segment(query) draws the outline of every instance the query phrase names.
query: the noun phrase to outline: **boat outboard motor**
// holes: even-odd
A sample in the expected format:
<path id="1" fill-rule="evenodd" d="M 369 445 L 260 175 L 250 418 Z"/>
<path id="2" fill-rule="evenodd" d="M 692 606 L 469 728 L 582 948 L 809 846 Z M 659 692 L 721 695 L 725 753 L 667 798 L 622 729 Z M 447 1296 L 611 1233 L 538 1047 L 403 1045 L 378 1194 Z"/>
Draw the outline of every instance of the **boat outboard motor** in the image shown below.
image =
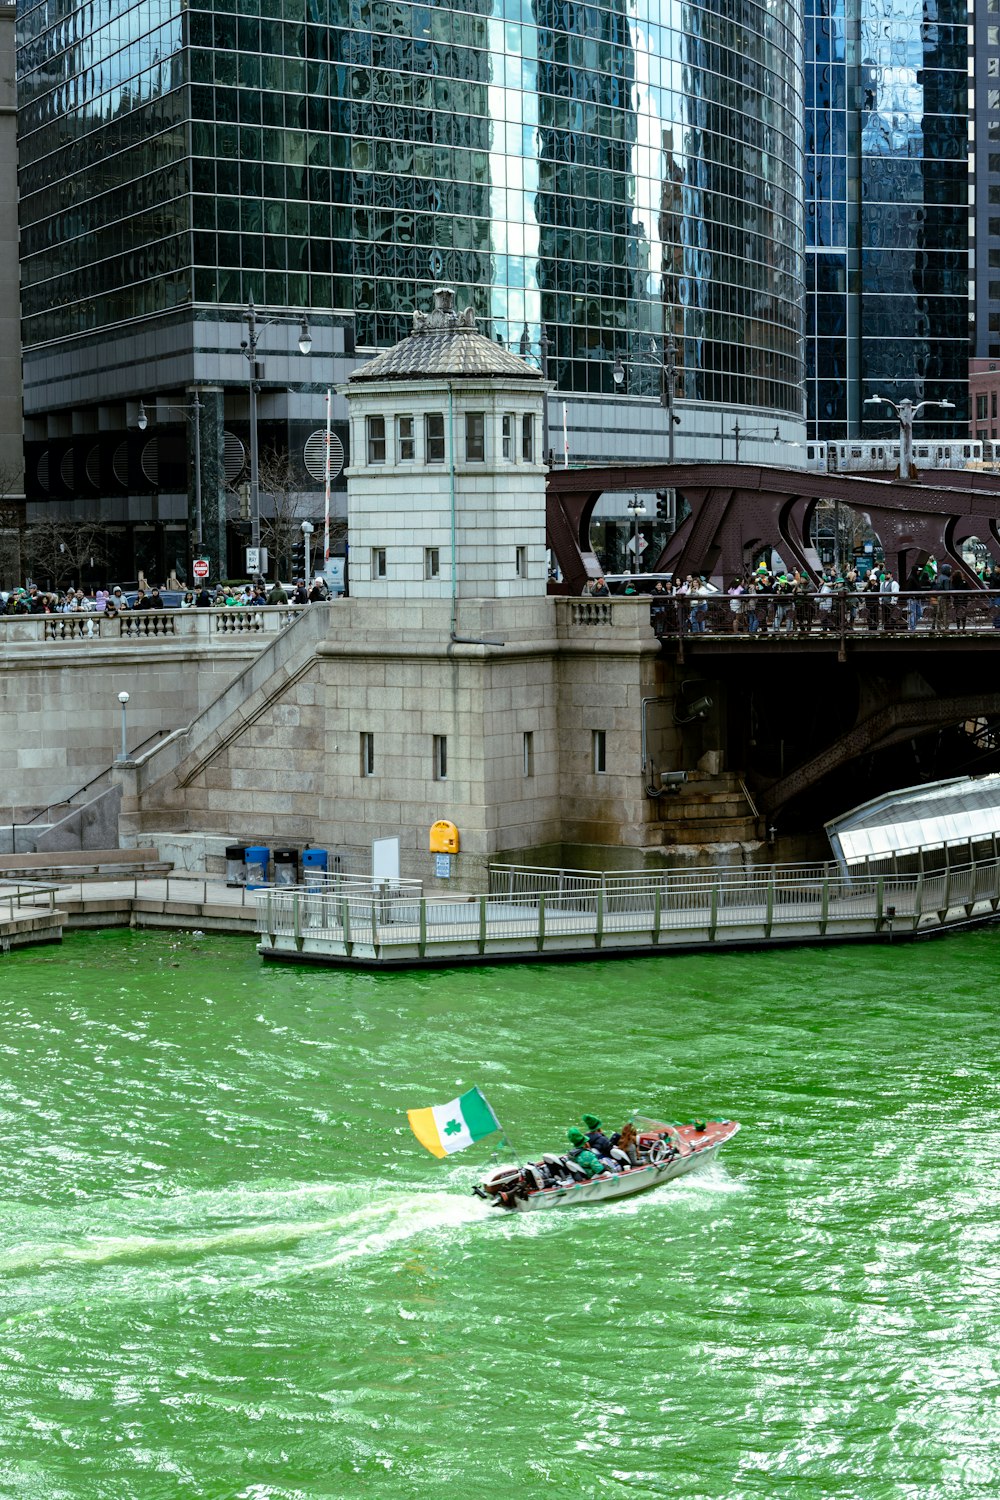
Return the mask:
<path id="1" fill-rule="evenodd" d="M 508 1207 L 513 1197 L 521 1188 L 521 1168 L 515 1165 L 503 1165 L 490 1172 L 481 1185 L 473 1189 L 477 1196 Z"/>

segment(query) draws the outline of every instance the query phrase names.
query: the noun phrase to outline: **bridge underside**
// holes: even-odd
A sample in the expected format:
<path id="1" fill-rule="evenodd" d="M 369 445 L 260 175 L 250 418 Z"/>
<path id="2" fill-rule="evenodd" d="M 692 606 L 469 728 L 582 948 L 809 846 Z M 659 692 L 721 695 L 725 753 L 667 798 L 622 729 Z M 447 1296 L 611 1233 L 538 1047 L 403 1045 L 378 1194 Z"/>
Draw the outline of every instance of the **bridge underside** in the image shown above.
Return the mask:
<path id="1" fill-rule="evenodd" d="M 764 825 L 790 832 L 814 833 L 826 820 L 888 790 L 951 776 L 1000 770 L 1000 691 L 990 690 L 986 654 L 964 651 L 954 642 L 900 658 L 889 651 L 853 652 L 845 663 L 828 653 L 744 649 L 736 652 L 723 643 L 688 641 L 684 662 L 674 670 L 685 681 L 687 698 L 696 693 L 712 699 L 712 713 L 684 728 L 685 766 L 697 765 L 707 750 L 718 748 L 724 766 L 744 779 Z M 664 644 L 667 659 L 674 654 L 673 642 Z"/>
<path id="2" fill-rule="evenodd" d="M 776 547 L 787 564 L 815 574 L 818 562 L 811 541 L 813 517 L 820 501 L 838 502 L 866 515 L 881 541 L 891 568 L 900 577 L 930 555 L 964 569 L 960 548 L 974 534 L 1000 559 L 1000 476 L 949 470 L 926 472 L 917 482 L 752 465 L 717 464 L 692 465 L 642 464 L 550 471 L 547 493 L 548 542 L 564 578 L 563 591 L 578 594 L 602 569 L 589 544 L 591 518 L 602 493 L 674 488 L 691 510 L 648 571 L 737 575 L 760 547 Z"/>

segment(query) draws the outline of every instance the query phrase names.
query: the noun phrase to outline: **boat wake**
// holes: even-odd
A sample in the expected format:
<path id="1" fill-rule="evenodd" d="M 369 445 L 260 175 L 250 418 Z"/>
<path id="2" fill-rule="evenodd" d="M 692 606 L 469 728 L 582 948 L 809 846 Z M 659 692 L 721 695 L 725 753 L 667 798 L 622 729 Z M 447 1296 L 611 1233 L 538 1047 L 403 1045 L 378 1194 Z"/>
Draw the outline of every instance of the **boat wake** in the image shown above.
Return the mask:
<path id="1" fill-rule="evenodd" d="M 331 1200 L 331 1212 L 320 1217 L 267 1217 L 278 1206 L 274 1199 L 314 1199 L 318 1193 L 236 1192 L 232 1194 L 206 1193 L 157 1201 L 157 1222 L 140 1233 L 79 1232 L 68 1238 L 49 1238 L 0 1250 L 0 1279 L 27 1277 L 73 1266 L 99 1268 L 117 1263 L 188 1262 L 221 1255 L 257 1259 L 269 1252 L 294 1250 L 311 1241 L 331 1238 L 334 1247 L 315 1269 L 341 1264 L 359 1256 L 370 1256 L 419 1234 L 453 1230 L 486 1217 L 483 1205 L 442 1190 L 426 1193 L 389 1189 L 376 1183 L 363 1202 L 357 1186 L 326 1187 L 322 1193 Z M 143 1216 L 135 1199 L 126 1204 L 132 1225 Z M 122 1214 L 122 1203 L 107 1207 L 104 1223 Z M 220 1218 L 233 1217 L 236 1209 L 244 1222 L 219 1223 Z M 254 1212 L 256 1222 L 246 1222 L 247 1211 Z M 298 1259 L 289 1268 L 307 1269 Z"/>

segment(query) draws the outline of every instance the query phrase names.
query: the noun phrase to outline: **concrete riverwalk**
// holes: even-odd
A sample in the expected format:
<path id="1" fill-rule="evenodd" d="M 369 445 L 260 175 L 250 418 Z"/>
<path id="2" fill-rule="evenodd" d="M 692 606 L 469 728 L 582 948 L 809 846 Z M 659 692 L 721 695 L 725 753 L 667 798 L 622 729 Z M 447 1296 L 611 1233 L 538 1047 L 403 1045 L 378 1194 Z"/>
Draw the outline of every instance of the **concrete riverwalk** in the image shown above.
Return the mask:
<path id="1" fill-rule="evenodd" d="M 64 931 L 109 927 L 191 929 L 257 936 L 259 954 L 267 959 L 373 969 L 537 959 L 603 957 L 741 947 L 761 948 L 842 941 L 887 941 L 928 935 L 995 918 L 1000 906 L 1000 859 L 965 863 L 929 873 L 848 876 L 778 866 L 743 872 L 692 872 L 680 881 L 666 873 L 618 888 L 514 890 L 427 897 L 414 882 L 388 891 L 361 877 L 342 877 L 319 889 L 291 885 L 246 890 L 203 875 L 134 875 L 103 879 L 0 884 L 0 950 L 60 941 Z"/>
<path id="2" fill-rule="evenodd" d="M 46 882 L 0 882 L 0 951 L 60 940 L 64 931 L 111 927 L 187 929 L 254 935 L 257 925 L 255 891 L 226 885 L 223 880 L 187 875 L 134 875 L 112 876 L 106 879 L 53 879 Z"/>

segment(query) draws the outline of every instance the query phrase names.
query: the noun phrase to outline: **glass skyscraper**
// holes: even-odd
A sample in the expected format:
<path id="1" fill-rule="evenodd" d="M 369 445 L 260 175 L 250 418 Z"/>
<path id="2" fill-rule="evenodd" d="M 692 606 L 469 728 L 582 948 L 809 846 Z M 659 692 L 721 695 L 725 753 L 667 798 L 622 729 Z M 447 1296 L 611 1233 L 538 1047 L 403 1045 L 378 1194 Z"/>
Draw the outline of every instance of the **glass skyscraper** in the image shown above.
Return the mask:
<path id="1" fill-rule="evenodd" d="M 790 437 L 802 419 L 804 245 L 802 24 L 794 0 L 605 0 L 457 0 L 433 5 L 394 0 L 43 1 L 19 6 L 21 240 L 30 498 L 89 510 L 127 528 L 184 528 L 187 504 L 183 421 L 172 408 L 204 389 L 208 448 L 232 480 L 246 437 L 248 371 L 239 351 L 241 310 L 248 301 L 284 316 L 307 311 L 315 345 L 307 361 L 280 328 L 268 329 L 260 399 L 263 430 L 295 447 L 322 421 L 322 393 L 364 354 L 402 338 L 434 283 L 452 284 L 489 334 L 546 362 L 570 421 L 573 458 L 656 457 L 667 451 L 659 391 L 667 338 L 675 342 L 680 456 L 717 456 L 729 422 L 749 411 L 751 427 L 779 422 Z M 128 429 L 132 403 L 160 395 L 157 452 Z M 627 373 L 616 395 L 615 361 Z"/>
<path id="2" fill-rule="evenodd" d="M 961 435 L 968 422 L 968 8 L 965 0 L 806 0 L 807 388 L 810 437 L 822 440 L 869 434 L 896 435 L 898 428 L 890 409 L 863 405 L 869 395 L 955 402 L 955 413 L 928 410 L 923 421 L 928 435 Z"/>

